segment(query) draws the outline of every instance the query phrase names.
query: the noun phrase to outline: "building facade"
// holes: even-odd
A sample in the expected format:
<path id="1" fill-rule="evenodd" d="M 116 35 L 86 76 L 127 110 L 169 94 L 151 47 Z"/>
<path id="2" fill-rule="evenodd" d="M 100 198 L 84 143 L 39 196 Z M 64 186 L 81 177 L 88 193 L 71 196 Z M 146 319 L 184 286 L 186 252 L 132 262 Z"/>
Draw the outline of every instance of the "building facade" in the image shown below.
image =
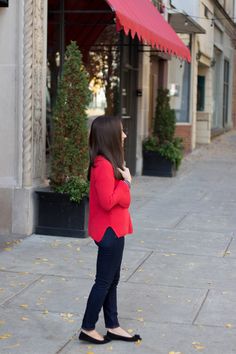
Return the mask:
<path id="1" fill-rule="evenodd" d="M 117 35 L 117 24 L 110 0 L 98 0 L 91 2 L 80 0 L 25 0 L 15 1 L 0 0 L 0 75 L 1 79 L 0 106 L 0 234 L 30 234 L 34 231 L 37 213 L 35 199 L 35 190 L 46 185 L 50 172 L 47 163 L 49 158 L 52 108 L 55 101 L 57 86 L 63 65 L 64 51 L 70 40 L 76 40 L 83 54 L 84 62 L 90 78 L 90 87 L 93 94 L 93 99 L 88 109 L 88 114 L 91 119 L 100 114 L 122 114 L 124 126 L 128 136 L 125 154 L 127 163 L 133 174 L 142 174 L 142 141 L 149 131 L 149 123 L 155 102 L 157 86 L 164 86 L 167 76 L 167 62 L 170 58 L 170 54 L 162 54 L 163 50 L 171 52 L 173 48 L 159 44 L 159 49 L 153 50 L 136 36 L 132 30 Z M 169 30 L 175 36 L 172 45 L 179 41 L 179 46 L 189 57 L 189 52 L 168 24 L 162 23 L 165 28 L 165 32 Z M 150 30 L 150 41 L 155 41 Z M 146 6 L 150 7 L 150 3 L 146 0 Z M 161 22 L 162 17 L 158 15 Z"/>
<path id="2" fill-rule="evenodd" d="M 41 184 L 45 177 L 45 169 L 46 103 L 45 89 L 46 85 L 46 57 L 47 35 L 47 5 L 45 0 L 26 0 L 24 1 L 9 1 L 8 7 L 3 7 L 0 3 L 0 75 L 1 79 L 0 102 L 0 202 L 0 233 L 31 234 L 34 226 L 34 187 Z"/>
<path id="3" fill-rule="evenodd" d="M 225 1 L 209 0 L 185 2 L 180 0 L 172 0 L 167 3 L 170 15 L 170 22 L 172 21 L 175 29 L 187 38 L 187 33 L 191 38 L 191 51 L 192 55 L 191 68 L 188 75 L 186 68 L 186 64 L 182 65 L 173 61 L 169 62 L 169 74 L 168 81 L 169 89 L 174 91 L 171 101 L 173 107 L 177 113 L 177 129 L 176 133 L 184 138 L 186 149 L 190 151 L 195 148 L 197 144 L 208 144 L 214 136 L 223 132 L 229 129 L 233 126 L 233 107 L 232 103 L 233 91 L 234 58 L 235 44 L 234 38 L 235 26 L 233 18 L 235 5 L 234 1 Z M 180 75 L 181 70 L 185 72 L 182 75 L 182 85 L 177 77 L 173 79 L 173 73 Z M 195 22 L 195 30 L 192 29 L 189 22 Z M 185 19 L 183 24 L 180 19 L 181 14 Z M 185 106 L 185 113 L 179 108 Z M 184 104 L 181 95 L 187 100 Z M 196 29 L 199 25 L 199 31 Z M 181 92 L 185 92 L 183 96 Z"/>
<path id="4" fill-rule="evenodd" d="M 127 33 L 117 34 L 114 20 L 106 2 L 102 0 L 97 1 L 99 8 L 86 8 L 90 3 L 86 1 L 42 0 L 0 0 L 0 178 L 0 234 L 16 233 L 21 234 L 31 234 L 34 230 L 37 213 L 34 190 L 46 185 L 49 173 L 47 162 L 49 158 L 52 108 L 56 97 L 57 85 L 63 65 L 63 55 L 67 44 L 72 40 L 76 40 L 81 48 L 90 79 L 90 86 L 93 96 L 88 112 L 90 120 L 101 114 L 122 114 L 124 127 L 128 135 L 126 150 L 126 160 L 133 174 L 142 174 L 142 141 L 150 132 L 155 109 L 158 88 L 162 87 L 170 89 L 171 105 L 176 113 L 177 122 L 176 135 L 183 137 L 186 151 L 192 151 L 197 144 L 210 143 L 212 137 L 236 125 L 236 76 L 234 68 L 236 62 L 235 49 L 234 1 L 194 0 L 187 2 L 180 0 L 152 0 L 164 17 L 172 26 L 181 40 L 190 50 L 192 59 L 190 63 L 161 50 L 151 48 L 145 41 L 141 43 L 138 38 Z M 104 17 L 102 22 L 98 17 L 102 10 Z M 95 24 L 99 24 L 99 31 L 94 32 Z"/>

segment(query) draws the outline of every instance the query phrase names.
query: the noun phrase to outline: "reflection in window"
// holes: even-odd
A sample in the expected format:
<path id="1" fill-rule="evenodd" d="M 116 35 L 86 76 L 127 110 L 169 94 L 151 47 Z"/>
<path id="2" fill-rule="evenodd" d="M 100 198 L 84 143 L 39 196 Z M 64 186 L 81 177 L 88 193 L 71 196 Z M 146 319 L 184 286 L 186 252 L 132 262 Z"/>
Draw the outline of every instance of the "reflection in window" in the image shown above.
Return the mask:
<path id="1" fill-rule="evenodd" d="M 105 28 L 89 52 L 88 62 L 86 64 L 86 68 L 89 73 L 89 87 L 92 93 L 92 99 L 88 109 L 88 115 L 90 119 L 92 119 L 99 115 L 105 114 L 108 115 L 115 115 L 119 113 L 120 109 L 120 73 L 119 75 L 120 67 L 120 52 L 118 44 L 119 40 L 119 36 L 116 32 L 114 24 Z"/>
<path id="2" fill-rule="evenodd" d="M 190 89 L 190 63 L 184 61 L 182 62 L 178 59 L 173 57 L 169 65 L 169 72 L 168 77 L 170 94 L 171 98 L 170 100 L 171 108 L 175 110 L 176 116 L 176 122 L 189 122 L 189 111 Z M 190 47 L 191 42 L 191 38 L 189 34 L 179 34 L 179 36 L 186 46 Z"/>

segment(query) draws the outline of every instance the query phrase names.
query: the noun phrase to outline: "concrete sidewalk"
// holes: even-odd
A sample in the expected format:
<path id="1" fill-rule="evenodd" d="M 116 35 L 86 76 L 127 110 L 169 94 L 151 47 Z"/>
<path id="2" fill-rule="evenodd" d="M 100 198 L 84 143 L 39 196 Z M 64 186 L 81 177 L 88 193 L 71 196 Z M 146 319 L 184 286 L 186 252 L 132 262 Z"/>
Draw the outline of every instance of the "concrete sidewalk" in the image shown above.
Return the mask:
<path id="1" fill-rule="evenodd" d="M 132 185 L 133 202 L 131 210 L 136 233 L 126 237 L 126 245 L 119 294 L 120 323 L 131 332 L 140 333 L 144 340 L 140 344 L 112 342 L 104 346 L 85 345 L 79 342 L 77 336 L 89 291 L 93 282 L 96 257 L 96 247 L 90 239 L 76 239 L 33 235 L 19 242 L 8 244 L 0 254 L 0 354 L 102 354 L 106 353 L 123 354 L 139 353 L 146 354 L 190 354 L 194 353 L 217 354 L 236 354 L 236 183 L 236 132 L 234 131 L 216 139 L 210 146 L 198 149 L 186 158 L 176 178 L 136 177 Z M 105 334 L 102 315 L 98 324 L 98 330 Z"/>

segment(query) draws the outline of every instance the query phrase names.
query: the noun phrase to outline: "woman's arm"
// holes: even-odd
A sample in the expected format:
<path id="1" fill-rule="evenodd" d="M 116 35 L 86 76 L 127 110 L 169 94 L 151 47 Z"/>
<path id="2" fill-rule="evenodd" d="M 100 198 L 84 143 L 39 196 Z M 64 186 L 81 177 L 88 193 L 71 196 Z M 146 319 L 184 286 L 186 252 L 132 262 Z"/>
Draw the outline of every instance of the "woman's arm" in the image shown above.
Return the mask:
<path id="1" fill-rule="evenodd" d="M 95 168 L 95 186 L 99 202 L 102 207 L 103 208 L 108 211 L 118 204 L 124 208 L 128 208 L 130 204 L 130 192 L 129 187 L 124 181 L 120 180 L 115 188 L 115 180 L 113 168 L 110 162 L 106 160 L 103 160 L 98 162 Z"/>

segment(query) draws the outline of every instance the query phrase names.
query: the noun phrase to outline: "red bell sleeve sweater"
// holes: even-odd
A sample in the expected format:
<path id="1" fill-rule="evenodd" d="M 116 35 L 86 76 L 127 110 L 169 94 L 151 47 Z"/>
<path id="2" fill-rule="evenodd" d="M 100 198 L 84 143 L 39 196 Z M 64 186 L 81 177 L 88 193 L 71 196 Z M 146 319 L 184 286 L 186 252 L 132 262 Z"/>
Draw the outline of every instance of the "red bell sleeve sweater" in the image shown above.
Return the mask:
<path id="1" fill-rule="evenodd" d="M 94 167 L 91 168 L 89 204 L 89 210 L 88 233 L 95 241 L 99 242 L 102 238 L 107 228 L 110 227 L 115 231 L 117 237 L 121 237 L 133 232 L 132 224 L 128 208 L 129 208 L 131 199 L 129 186 L 122 180 L 117 180 L 115 177 L 113 168 L 110 162 L 102 156 L 98 156 L 95 160 Z"/>

